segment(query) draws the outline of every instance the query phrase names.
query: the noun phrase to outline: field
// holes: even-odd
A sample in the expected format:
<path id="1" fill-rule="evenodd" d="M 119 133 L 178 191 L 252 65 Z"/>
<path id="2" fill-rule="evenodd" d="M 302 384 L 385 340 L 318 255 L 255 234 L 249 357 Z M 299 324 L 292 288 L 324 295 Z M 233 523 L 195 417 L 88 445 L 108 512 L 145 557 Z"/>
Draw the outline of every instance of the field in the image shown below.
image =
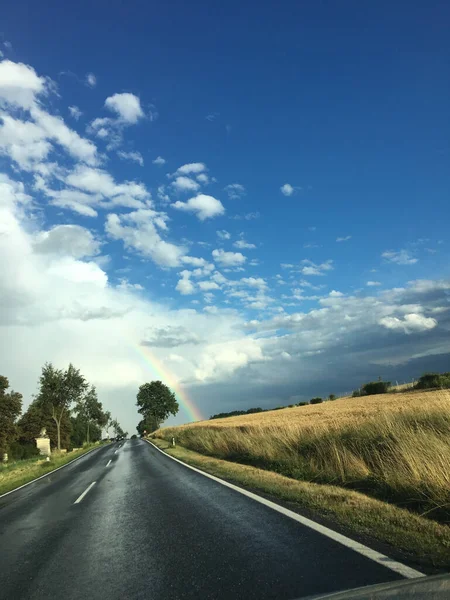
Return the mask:
<path id="1" fill-rule="evenodd" d="M 450 391 L 444 390 L 420 392 L 407 391 L 403 392 L 355 398 L 343 398 L 317 405 L 289 408 L 281 410 L 208 421 L 177 427 L 160 429 L 155 436 L 168 440 L 174 436 L 178 444 L 202 454 L 264 469 L 301 481 L 333 485 L 358 491 L 444 523 L 450 522 Z"/>

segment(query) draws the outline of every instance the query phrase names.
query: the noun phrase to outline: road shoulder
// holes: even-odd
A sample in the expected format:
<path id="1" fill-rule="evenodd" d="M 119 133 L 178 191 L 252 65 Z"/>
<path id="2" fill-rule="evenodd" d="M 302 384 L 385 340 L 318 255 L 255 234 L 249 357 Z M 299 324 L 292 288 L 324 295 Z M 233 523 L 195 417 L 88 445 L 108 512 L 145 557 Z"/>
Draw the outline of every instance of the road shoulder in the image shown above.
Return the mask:
<path id="1" fill-rule="evenodd" d="M 443 572 L 450 567 L 450 528 L 396 507 L 353 491 L 331 486 L 293 480 L 275 473 L 240 464 L 209 457 L 179 446 L 172 448 L 167 441 L 157 438 L 150 441 L 175 458 L 188 464 L 259 495 L 336 531 L 427 574 L 431 574 Z"/>

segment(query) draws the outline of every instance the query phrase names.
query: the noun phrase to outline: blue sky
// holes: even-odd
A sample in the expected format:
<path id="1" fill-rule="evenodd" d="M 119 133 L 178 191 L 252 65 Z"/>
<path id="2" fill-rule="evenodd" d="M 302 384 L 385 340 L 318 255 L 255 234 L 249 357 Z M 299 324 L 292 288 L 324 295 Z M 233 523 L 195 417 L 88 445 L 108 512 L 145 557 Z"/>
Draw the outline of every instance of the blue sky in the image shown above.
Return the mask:
<path id="1" fill-rule="evenodd" d="M 448 236 L 450 176 L 449 162 L 450 46 L 446 32 L 450 9 L 444 2 L 410 2 L 408 6 L 383 2 L 310 2 L 260 3 L 257 10 L 249 3 L 117 2 L 37 3 L 11 2 L 2 19 L 0 78 L 0 162 L 4 194 L 4 277 L 12 278 L 3 292 L 5 309 L 1 326 L 18 340 L 4 361 L 15 387 L 32 394 L 43 360 L 76 362 L 97 385 L 102 398 L 132 430 L 136 416 L 133 406 L 136 384 L 150 377 L 127 346 L 144 344 L 166 365 L 206 416 L 223 409 L 286 403 L 318 393 L 346 391 L 363 378 L 382 374 L 412 377 L 433 355 L 447 361 L 449 264 Z M 29 369 L 17 362 L 26 344 Z"/>

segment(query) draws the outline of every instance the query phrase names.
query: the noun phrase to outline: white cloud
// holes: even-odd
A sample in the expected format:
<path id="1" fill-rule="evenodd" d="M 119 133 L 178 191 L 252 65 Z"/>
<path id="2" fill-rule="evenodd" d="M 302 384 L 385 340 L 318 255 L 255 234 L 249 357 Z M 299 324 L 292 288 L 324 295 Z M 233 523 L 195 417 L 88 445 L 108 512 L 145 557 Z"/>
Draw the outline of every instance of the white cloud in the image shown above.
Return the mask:
<path id="1" fill-rule="evenodd" d="M 197 182 L 190 178 L 185 176 L 178 176 L 171 184 L 177 191 L 182 192 L 189 191 L 194 192 L 198 190 L 200 186 Z"/>
<path id="2" fill-rule="evenodd" d="M 317 264 L 309 260 L 303 260 L 301 264 L 306 265 L 299 270 L 303 275 L 312 276 L 324 275 L 326 271 L 329 271 L 333 269 L 332 260 L 325 261 L 325 263 Z"/>
<path id="3" fill-rule="evenodd" d="M 204 352 L 199 361 L 199 365 L 195 372 L 196 378 L 201 381 L 213 380 L 219 378 L 229 375 L 237 369 L 245 366 L 250 363 L 263 360 L 263 355 L 258 341 L 247 338 L 242 338 L 219 344 L 221 345 L 212 344 L 208 346 L 207 352 Z"/>
<path id="4" fill-rule="evenodd" d="M 366 284 L 366 286 L 370 287 L 374 287 L 382 285 L 381 284 L 381 283 L 377 281 L 367 281 Z"/>
<path id="5" fill-rule="evenodd" d="M 196 176 L 196 180 L 202 184 L 206 186 L 209 182 L 210 181 L 208 175 L 204 173 L 200 173 L 200 174 Z"/>
<path id="6" fill-rule="evenodd" d="M 130 160 L 137 163 L 141 166 L 144 166 L 144 160 L 140 152 L 134 151 L 127 152 L 123 151 L 118 151 L 117 154 L 119 157 L 125 160 Z"/>
<path id="7" fill-rule="evenodd" d="M 141 106 L 139 98 L 133 94 L 129 93 L 116 93 L 105 100 L 105 107 L 118 115 L 122 121 L 128 124 L 135 124 L 141 118 L 145 116 Z"/>
<path id="8" fill-rule="evenodd" d="M 47 113 L 36 106 L 30 109 L 31 114 L 38 126 L 42 128 L 48 138 L 57 142 L 75 158 L 84 161 L 89 164 L 94 165 L 98 163 L 96 146 L 91 141 L 81 137 L 79 134 L 69 128 L 60 117 L 56 117 Z"/>
<path id="9" fill-rule="evenodd" d="M 180 274 L 181 278 L 178 282 L 175 289 L 180 292 L 181 295 L 192 295 L 196 290 L 196 285 L 190 280 L 191 272 L 187 270 L 183 270 Z"/>
<path id="10" fill-rule="evenodd" d="M 245 187 L 242 185 L 238 183 L 233 183 L 235 184 L 230 184 L 225 187 L 224 189 L 227 193 L 230 200 L 236 200 L 242 198 L 246 193 Z"/>
<path id="11" fill-rule="evenodd" d="M 350 240 L 352 236 L 350 235 L 348 235 L 344 237 L 340 237 L 336 238 L 336 242 L 344 242 Z"/>
<path id="12" fill-rule="evenodd" d="M 329 293 L 329 297 L 334 298 L 340 298 L 344 296 L 344 294 L 342 292 L 334 290 L 333 290 Z"/>
<path id="13" fill-rule="evenodd" d="M 188 163 L 178 168 L 175 175 L 183 175 L 198 174 L 203 172 L 207 170 L 206 164 L 202 163 Z"/>
<path id="14" fill-rule="evenodd" d="M 209 218 L 213 218 L 225 214 L 225 209 L 220 200 L 208 195 L 200 194 L 184 202 L 178 201 L 171 205 L 172 207 L 178 210 L 195 213 L 199 220 L 203 221 Z"/>
<path id="15" fill-rule="evenodd" d="M 246 242 L 244 239 L 241 239 L 234 242 L 233 246 L 239 249 L 255 249 L 256 247 L 256 245 L 251 243 Z"/>
<path id="16" fill-rule="evenodd" d="M 170 202 L 170 198 L 166 192 L 166 189 L 164 185 L 160 185 L 157 189 L 157 195 L 159 200 L 165 204 L 171 203 Z"/>
<path id="17" fill-rule="evenodd" d="M 291 185 L 289 183 L 285 183 L 287 184 L 282 185 L 280 189 L 283 195 L 287 196 L 288 197 L 293 195 L 295 191 L 295 188 Z"/>
<path id="18" fill-rule="evenodd" d="M 66 184 L 92 194 L 100 194 L 109 201 L 104 204 L 110 206 L 116 205 L 127 206 L 133 208 L 139 208 L 144 206 L 143 201 L 150 202 L 150 194 L 143 184 L 130 181 L 120 184 L 116 183 L 114 179 L 107 171 L 100 169 L 96 169 L 84 166 L 77 166 L 65 179 Z"/>
<path id="19" fill-rule="evenodd" d="M 166 160 L 163 157 L 159 156 L 157 158 L 152 161 L 152 164 L 159 166 L 162 166 L 166 164 Z"/>
<path id="20" fill-rule="evenodd" d="M 212 281 L 200 281 L 198 284 L 199 289 L 203 291 L 207 291 L 220 289 L 218 284 L 216 282 Z"/>
<path id="21" fill-rule="evenodd" d="M 228 231 L 224 230 L 219 230 L 215 232 L 219 238 L 219 239 L 224 240 L 228 240 L 231 238 L 231 234 Z"/>
<path id="22" fill-rule="evenodd" d="M 4 60 L 0 62 L 0 106 L 4 106 L 6 103 L 20 108 L 29 109 L 35 104 L 36 97 L 40 94 L 46 93 L 46 81 L 43 77 L 39 77 L 33 68 L 22 63 L 15 63 L 9 60 Z"/>
<path id="23" fill-rule="evenodd" d="M 33 122 L 29 121 L 21 121 L 13 118 L 3 113 L 0 117 L 2 124 L 0 128 L 0 154 L 4 156 L 8 156 L 19 165 L 20 169 L 31 170 L 42 161 L 46 159 L 52 148 L 52 146 L 44 130 Z"/>
<path id="24" fill-rule="evenodd" d="M 39 253 L 61 255 L 67 255 L 77 259 L 94 256 L 100 252 L 100 243 L 89 230 L 78 225 L 57 225 L 48 231 L 42 231 L 37 234 L 33 242 L 34 249 Z"/>
<path id="25" fill-rule="evenodd" d="M 158 228 L 161 222 L 157 220 L 159 214 L 151 210 L 141 210 L 123 215 L 118 215 L 113 213 L 107 214 L 105 229 L 108 235 L 113 239 L 123 241 L 126 248 L 132 248 L 142 255 L 150 257 L 154 262 L 160 266 L 167 267 L 175 267 L 179 265 L 182 257 L 186 253 L 186 249 L 181 246 L 177 246 L 162 239 L 158 231 Z"/>
<path id="26" fill-rule="evenodd" d="M 438 325 L 436 319 L 430 317 L 426 317 L 421 314 L 410 313 L 405 315 L 403 319 L 400 319 L 396 317 L 384 317 L 378 322 L 387 329 L 403 331 L 406 334 L 416 333 L 426 331 L 434 328 Z"/>
<path id="27" fill-rule="evenodd" d="M 247 260 L 245 256 L 238 252 L 227 252 L 222 249 L 216 249 L 212 251 L 212 255 L 215 262 L 222 266 L 227 267 L 232 267 L 242 265 Z"/>
<path id="28" fill-rule="evenodd" d="M 70 116 L 74 118 L 75 120 L 79 120 L 83 113 L 82 112 L 77 106 L 73 105 L 68 107 L 70 114 Z"/>
<path id="29" fill-rule="evenodd" d="M 381 255 L 386 261 L 402 265 L 409 265 L 417 263 L 418 259 L 411 256 L 411 254 L 406 250 L 403 249 L 399 251 L 386 251 Z"/>
<path id="30" fill-rule="evenodd" d="M 87 86 L 93 88 L 95 87 L 97 83 L 97 79 L 96 76 L 92 73 L 88 73 L 85 78 L 85 82 Z"/>
<path id="31" fill-rule="evenodd" d="M 238 282 L 242 285 L 243 285 L 260 289 L 266 289 L 267 287 L 267 282 L 262 278 L 258 278 L 250 277 L 248 278 L 243 278 Z"/>

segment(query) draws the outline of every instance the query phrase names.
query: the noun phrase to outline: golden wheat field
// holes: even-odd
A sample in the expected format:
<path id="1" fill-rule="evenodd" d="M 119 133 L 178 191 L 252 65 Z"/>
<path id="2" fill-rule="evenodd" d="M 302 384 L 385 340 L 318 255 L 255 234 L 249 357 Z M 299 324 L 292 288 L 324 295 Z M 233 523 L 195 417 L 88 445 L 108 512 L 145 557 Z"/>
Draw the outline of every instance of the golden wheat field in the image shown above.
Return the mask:
<path id="1" fill-rule="evenodd" d="M 173 437 L 183 446 L 204 454 L 272 470 L 296 479 L 351 487 L 413 509 L 444 521 L 448 520 L 450 513 L 450 390 L 411 392 L 341 399 L 326 403 L 214 420 L 159 430 L 155 435 L 167 439 Z"/>
<path id="2" fill-rule="evenodd" d="M 435 407 L 442 407 L 442 403 L 448 403 L 450 411 L 450 391 L 444 390 L 437 391 L 433 390 L 390 394 L 384 394 L 362 397 L 346 397 L 316 405 L 310 405 L 226 418 L 204 421 L 181 427 L 217 427 L 266 426 L 279 426 L 297 424 L 302 427 L 317 426 L 327 426 L 342 427 L 349 423 L 353 424 L 357 421 L 362 421 L 391 413 L 405 412 Z"/>

